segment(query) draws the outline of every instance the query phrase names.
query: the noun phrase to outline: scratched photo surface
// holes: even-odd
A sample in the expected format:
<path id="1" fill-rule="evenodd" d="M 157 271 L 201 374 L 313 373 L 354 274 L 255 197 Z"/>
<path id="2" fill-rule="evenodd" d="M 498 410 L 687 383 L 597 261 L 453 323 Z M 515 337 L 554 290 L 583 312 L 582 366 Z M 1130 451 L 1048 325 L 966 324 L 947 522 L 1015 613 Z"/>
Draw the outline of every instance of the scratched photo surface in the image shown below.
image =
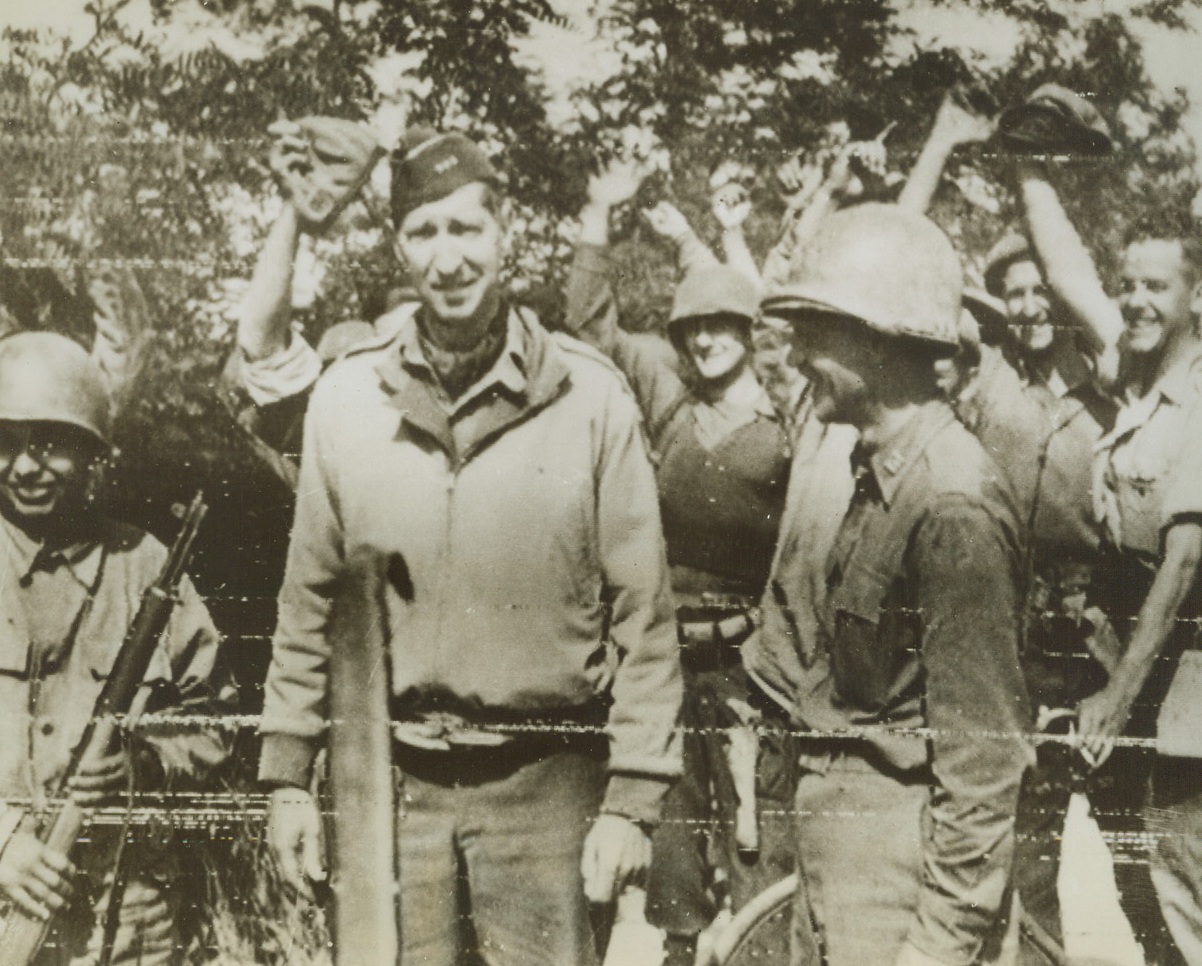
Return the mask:
<path id="1" fill-rule="evenodd" d="M 824 964 L 1202 964 L 1202 339 L 1201 2 L 1176 0 L 4 0 L 0 24 L 0 966 L 20 964 Z"/>

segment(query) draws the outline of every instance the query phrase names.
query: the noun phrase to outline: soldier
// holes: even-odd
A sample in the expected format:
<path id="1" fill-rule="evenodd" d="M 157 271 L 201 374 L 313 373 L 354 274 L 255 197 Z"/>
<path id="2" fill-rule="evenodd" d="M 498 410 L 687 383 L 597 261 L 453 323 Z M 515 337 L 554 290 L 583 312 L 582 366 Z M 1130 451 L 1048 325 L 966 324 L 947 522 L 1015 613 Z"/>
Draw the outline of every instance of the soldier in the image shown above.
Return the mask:
<path id="1" fill-rule="evenodd" d="M 476 956 L 488 964 L 582 964 L 596 962 L 586 898 L 605 903 L 646 867 L 661 798 L 681 765 L 674 729 L 680 705 L 680 675 L 655 487 L 634 403 L 609 361 L 572 339 L 549 335 L 529 313 L 513 309 L 499 279 L 505 248 L 505 216 L 498 175 L 480 149 L 463 135 L 411 130 L 393 161 L 392 203 L 397 246 L 422 301 L 393 312 L 394 333 L 344 356 L 317 383 L 306 420 L 296 515 L 266 691 L 260 776 L 273 786 L 269 840 L 287 879 L 303 891 L 321 875 L 317 807 L 306 789 L 323 732 L 329 643 L 324 635 L 330 581 L 351 556 L 370 551 L 390 560 L 388 600 L 396 765 L 402 806 L 398 835 L 402 959 L 434 965 Z"/>
<path id="2" fill-rule="evenodd" d="M 1028 702 L 1018 661 L 1018 520 L 997 468 L 941 398 L 932 362 L 957 350 L 961 270 L 949 240 L 928 220 L 887 205 L 867 204 L 831 215 L 802 250 L 784 284 L 764 298 L 763 311 L 791 321 L 819 420 L 855 426 L 860 438 L 853 452 L 854 494 L 824 564 L 827 596 L 821 610 L 817 653 L 805 655 L 805 689 L 787 696 L 799 720 L 811 729 L 796 797 L 800 890 L 795 913 L 795 963 L 928 964 L 986 961 L 998 951 L 1008 904 L 1014 821 L 1022 775 L 1032 759 Z M 785 588 L 795 600 L 806 596 L 806 588 Z"/>
<path id="3" fill-rule="evenodd" d="M 111 453 L 109 401 L 99 369 L 76 342 L 52 333 L 24 333 L 0 339 L 0 540 L 6 575 L 0 582 L 5 618 L 0 624 L 0 795 L 0 894 L 32 916 L 60 914 L 39 963 L 96 963 L 113 879 L 112 864 L 119 829 L 94 828 L 75 869 L 65 856 L 44 845 L 20 823 L 28 808 L 41 811 L 57 786 L 141 599 L 165 562 L 166 550 L 149 535 L 104 516 L 96 501 L 102 466 Z M 68 790 L 81 806 L 114 804 L 128 793 L 193 788 L 228 756 L 229 736 L 210 724 L 199 728 L 135 731 L 120 751 L 77 772 Z M 200 599 L 186 579 L 166 634 L 152 660 L 137 706 L 141 711 L 211 716 L 235 710 L 235 696 L 229 675 L 219 661 L 218 635 Z M 121 900 L 112 963 L 156 964 L 180 961 L 171 890 L 173 860 L 165 848 L 139 843 L 126 850 L 124 862 L 129 875 Z"/>
<path id="4" fill-rule="evenodd" d="M 1197 855 L 1202 836 L 1202 807 L 1197 680 L 1198 620 L 1200 615 L 1198 570 L 1202 549 L 1202 349 L 1197 333 L 1197 317 L 1202 307 L 1202 254 L 1193 235 L 1155 226 L 1134 232 L 1123 257 L 1119 302 L 1124 322 L 1121 407 L 1112 431 L 1100 442 L 1094 490 L 1097 514 L 1103 525 L 1106 584 L 1096 589 L 1098 602 L 1107 609 L 1122 646 L 1106 687 L 1080 703 L 1080 728 L 1090 752 L 1103 758 L 1120 734 L 1146 738 L 1156 733 L 1165 751 L 1153 761 L 1148 749 L 1138 749 L 1147 765 L 1129 775 L 1132 782 L 1154 771 L 1145 822 L 1158 836 L 1152 856 L 1152 877 L 1162 914 L 1186 963 L 1202 962 L 1202 866 Z M 1171 680 L 1187 712 L 1178 720 L 1157 716 Z"/>
<path id="5" fill-rule="evenodd" d="M 712 859 L 727 876 L 734 909 L 790 871 L 789 823 L 782 817 L 792 793 L 793 757 L 784 741 L 770 740 L 759 749 L 745 726 L 770 707 L 754 693 L 741 667 L 740 647 L 755 627 L 754 608 L 764 588 L 788 482 L 789 448 L 786 428 L 751 366 L 751 333 L 758 300 L 757 283 L 743 271 L 717 261 L 675 208 L 663 202 L 648 215 L 657 231 L 673 239 L 684 270 L 667 325 L 681 363 L 672 365 L 618 325 L 618 304 L 607 274 L 608 221 L 612 207 L 634 196 L 641 178 L 637 165 L 617 161 L 590 180 L 588 201 L 581 214 L 582 232 L 568 287 L 567 328 L 611 357 L 630 380 L 657 460 L 657 479 L 686 681 L 684 775 L 666 799 L 663 824 L 657 829 L 648 888 L 648 920 L 668 931 L 668 964 L 692 963 L 697 939 L 718 911 L 710 895 Z M 728 254 L 745 210 L 731 218 L 720 198 L 714 205 L 726 220 Z"/>
<path id="6" fill-rule="evenodd" d="M 1044 163 L 1022 157 L 1015 162 L 1015 178 L 1025 218 L 1024 231 L 1006 234 L 987 256 L 984 277 L 987 293 L 968 292 L 968 305 L 985 331 L 996 333 L 982 345 L 976 370 L 953 394 L 958 415 L 1007 474 L 1016 495 L 1020 520 L 1028 530 L 1022 577 L 1026 600 L 1022 657 L 1026 680 L 1035 708 L 1071 709 L 1106 683 L 1106 667 L 1093 655 L 1108 630 L 1097 608 L 1086 614 L 1097 565 L 1100 537 L 1090 496 L 1094 447 L 1112 425 L 1116 408 L 1109 393 L 1115 376 L 1121 317 L 1104 291 L 1090 255 L 1064 209 Z M 1081 768 L 1067 745 L 1048 742 L 1038 748 L 1039 765 L 1028 777 L 1020 807 L 1015 878 L 1025 909 L 1044 934 L 1045 947 L 1063 941 L 1057 884 L 1061 837 L 1071 789 L 1079 784 Z M 949 96 L 942 105 L 899 203 L 920 212 L 927 206 L 944 165 L 957 148 L 991 137 L 996 123 Z M 1063 128 L 1101 124 L 1095 110 L 1075 94 L 1059 88 L 1044 88 L 1068 117 Z M 1094 804 L 1121 805 L 1124 788 L 1110 787 L 1121 775 L 1095 776 Z"/>

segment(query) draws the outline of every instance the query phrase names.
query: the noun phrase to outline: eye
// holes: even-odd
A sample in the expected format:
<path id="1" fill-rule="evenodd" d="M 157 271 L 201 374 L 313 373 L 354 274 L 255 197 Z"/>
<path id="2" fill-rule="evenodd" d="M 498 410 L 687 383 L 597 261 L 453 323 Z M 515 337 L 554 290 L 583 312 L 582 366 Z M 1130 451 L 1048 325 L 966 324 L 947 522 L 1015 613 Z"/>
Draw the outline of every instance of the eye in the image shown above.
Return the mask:
<path id="1" fill-rule="evenodd" d="M 435 226 L 430 222 L 419 224 L 405 231 L 404 233 L 407 240 L 422 240 L 432 238 L 436 232 Z"/>
<path id="2" fill-rule="evenodd" d="M 483 230 L 483 224 L 478 222 L 454 221 L 450 227 L 453 234 L 463 237 L 474 237 L 480 235 Z"/>

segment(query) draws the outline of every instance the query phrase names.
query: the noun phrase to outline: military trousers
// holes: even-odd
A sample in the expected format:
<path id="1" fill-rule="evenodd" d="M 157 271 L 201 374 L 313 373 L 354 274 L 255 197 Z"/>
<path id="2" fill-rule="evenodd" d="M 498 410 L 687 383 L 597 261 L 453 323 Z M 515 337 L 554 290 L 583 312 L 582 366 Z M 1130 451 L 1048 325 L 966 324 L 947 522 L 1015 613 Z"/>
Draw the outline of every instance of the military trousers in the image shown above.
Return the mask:
<path id="1" fill-rule="evenodd" d="M 595 966 L 598 960 L 580 868 L 584 840 L 599 811 L 605 788 L 604 740 L 585 740 L 450 751 L 425 751 L 402 747 L 397 754 L 397 841 L 400 890 L 402 961 L 426 966 L 481 964 L 488 966 Z"/>

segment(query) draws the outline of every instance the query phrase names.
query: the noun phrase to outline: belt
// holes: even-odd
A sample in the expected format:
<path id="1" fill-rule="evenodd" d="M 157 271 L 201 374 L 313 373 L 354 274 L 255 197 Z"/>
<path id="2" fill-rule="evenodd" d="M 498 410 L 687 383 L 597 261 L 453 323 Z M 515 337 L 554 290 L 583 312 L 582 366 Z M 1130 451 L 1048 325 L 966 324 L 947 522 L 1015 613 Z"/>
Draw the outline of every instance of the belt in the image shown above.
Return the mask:
<path id="1" fill-rule="evenodd" d="M 393 756 L 394 764 L 401 774 L 433 784 L 447 786 L 476 786 L 508 777 L 520 769 L 559 754 L 585 755 L 600 762 L 605 760 L 608 745 L 607 736 L 598 729 L 581 729 L 574 731 L 549 730 L 512 735 L 500 746 L 461 744 L 450 744 L 445 748 L 414 745 L 395 736 Z"/>
<path id="2" fill-rule="evenodd" d="M 447 712 L 434 712 L 392 719 L 391 730 L 394 741 L 408 747 L 441 753 L 462 753 L 474 750 L 488 751 L 517 745 L 526 746 L 546 740 L 552 743 L 565 741 L 564 736 L 600 734 L 604 732 L 605 717 L 602 711 L 590 705 L 570 713 L 540 717 L 532 714 L 524 718 L 515 715 L 509 720 L 484 723 L 470 720 L 460 715 Z"/>
<path id="3" fill-rule="evenodd" d="M 741 641 L 758 625 L 755 615 L 748 610 L 728 616 L 709 620 L 701 619 L 682 619 L 678 621 L 678 636 L 681 644 L 686 646 L 693 645 L 720 644 L 728 642 Z"/>

